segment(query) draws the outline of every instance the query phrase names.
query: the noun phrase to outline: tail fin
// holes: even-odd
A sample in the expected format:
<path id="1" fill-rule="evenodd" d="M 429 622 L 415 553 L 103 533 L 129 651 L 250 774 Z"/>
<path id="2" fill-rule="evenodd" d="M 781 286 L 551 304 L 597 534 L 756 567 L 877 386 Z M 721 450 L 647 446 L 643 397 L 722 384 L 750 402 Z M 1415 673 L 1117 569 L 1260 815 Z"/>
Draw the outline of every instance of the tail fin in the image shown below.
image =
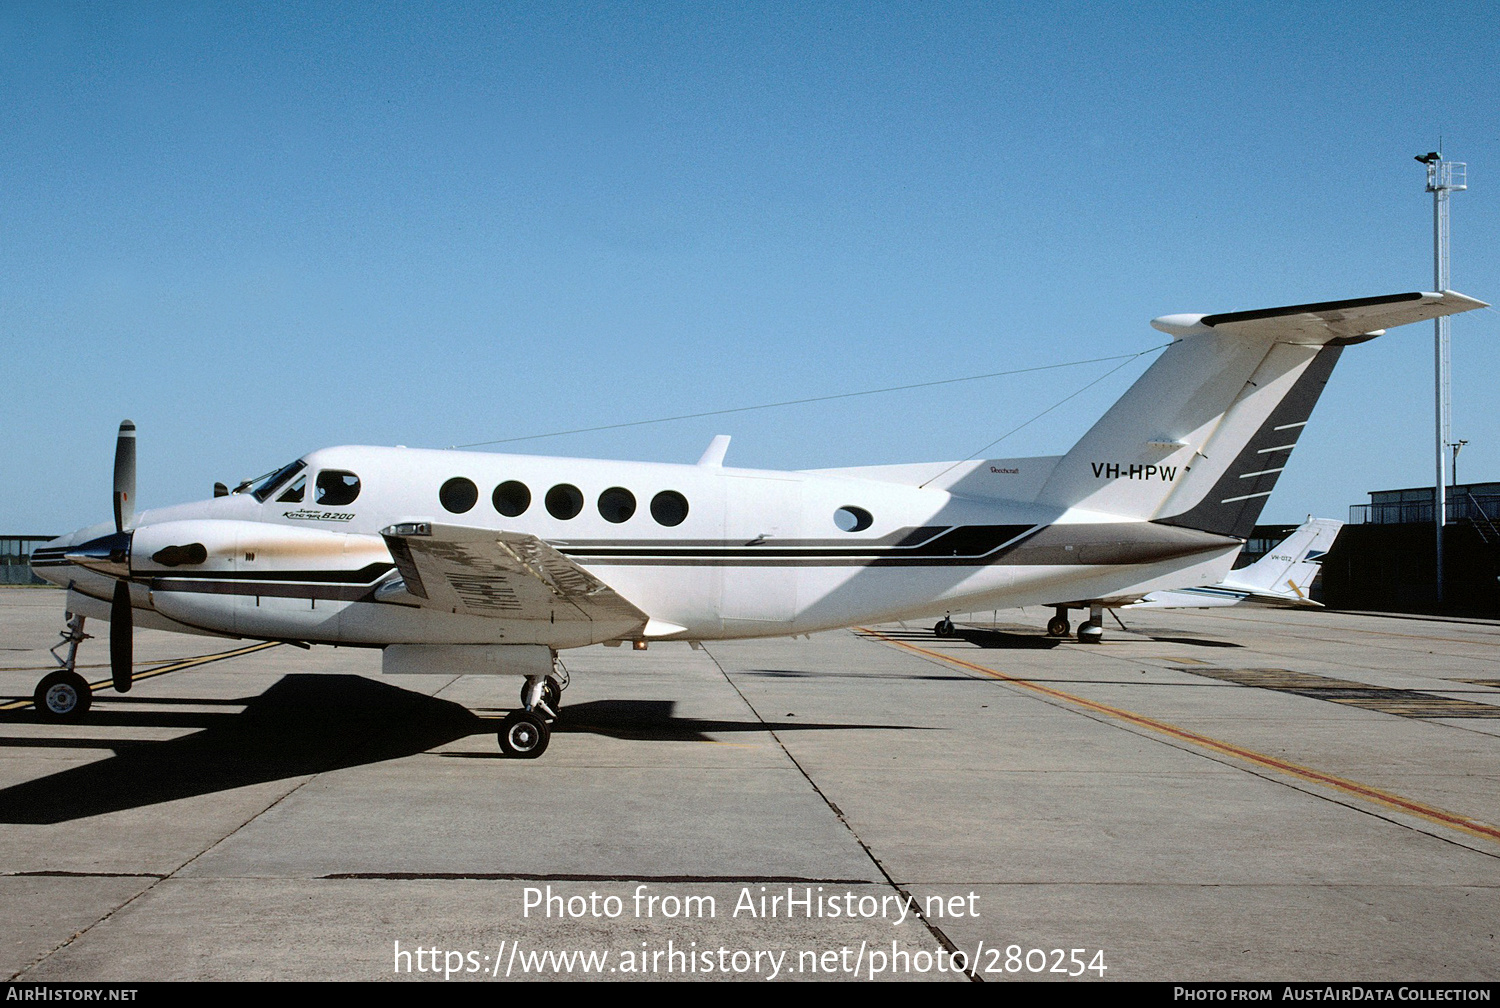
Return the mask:
<path id="1" fill-rule="evenodd" d="M 1045 503 L 1184 527 L 1242 539 L 1248 537 L 1344 347 L 1376 337 L 1387 328 L 1483 307 L 1485 303 L 1448 290 L 1441 293 L 1411 293 L 1212 315 L 1174 315 L 1153 320 L 1153 326 L 1178 338 L 1056 466 L 1037 498 Z"/>
<path id="2" fill-rule="evenodd" d="M 1320 567 L 1321 557 L 1328 552 L 1344 523 L 1335 519 L 1310 519 L 1256 562 L 1233 572 L 1219 583 L 1221 587 L 1249 592 L 1258 598 L 1300 604 L 1310 604 L 1309 591 Z"/>

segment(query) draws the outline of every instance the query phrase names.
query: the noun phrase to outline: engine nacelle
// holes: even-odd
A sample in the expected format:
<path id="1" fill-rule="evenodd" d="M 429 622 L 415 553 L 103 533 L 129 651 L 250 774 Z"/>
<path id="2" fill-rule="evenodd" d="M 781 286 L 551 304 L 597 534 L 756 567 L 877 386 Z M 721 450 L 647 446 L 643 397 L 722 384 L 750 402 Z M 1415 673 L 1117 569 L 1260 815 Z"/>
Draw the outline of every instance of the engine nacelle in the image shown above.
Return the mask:
<path id="1" fill-rule="evenodd" d="M 165 616 L 186 624 L 221 633 L 275 639 L 339 640 L 339 616 L 348 603 L 373 592 L 374 584 L 393 570 L 389 550 L 379 536 L 238 520 L 195 519 L 147 525 L 134 530 L 130 561 L 131 576 L 150 585 L 152 605 Z"/>
<path id="2" fill-rule="evenodd" d="M 244 576 L 285 571 L 344 571 L 392 561 L 382 537 L 238 520 L 196 519 L 147 525 L 134 530 L 130 553 L 130 571 L 133 576 L 237 573 Z"/>

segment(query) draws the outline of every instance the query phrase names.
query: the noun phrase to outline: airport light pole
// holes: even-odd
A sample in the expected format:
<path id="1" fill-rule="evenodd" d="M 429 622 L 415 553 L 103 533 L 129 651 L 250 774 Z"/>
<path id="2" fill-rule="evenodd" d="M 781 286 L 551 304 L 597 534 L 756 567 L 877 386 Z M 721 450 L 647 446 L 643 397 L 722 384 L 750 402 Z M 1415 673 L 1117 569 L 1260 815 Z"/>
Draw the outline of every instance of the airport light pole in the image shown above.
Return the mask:
<path id="1" fill-rule="evenodd" d="M 1451 435 L 1451 373 L 1449 319 L 1442 317 L 1435 320 L 1435 419 L 1436 469 L 1434 491 L 1435 573 L 1436 602 L 1442 603 L 1444 599 L 1444 527 L 1446 516 L 1447 452 Z M 1466 163 L 1443 160 L 1440 152 L 1433 151 L 1415 158 L 1425 166 L 1427 175 L 1426 190 L 1434 195 L 1434 288 L 1440 292 L 1449 289 L 1449 195 L 1466 189 Z"/>

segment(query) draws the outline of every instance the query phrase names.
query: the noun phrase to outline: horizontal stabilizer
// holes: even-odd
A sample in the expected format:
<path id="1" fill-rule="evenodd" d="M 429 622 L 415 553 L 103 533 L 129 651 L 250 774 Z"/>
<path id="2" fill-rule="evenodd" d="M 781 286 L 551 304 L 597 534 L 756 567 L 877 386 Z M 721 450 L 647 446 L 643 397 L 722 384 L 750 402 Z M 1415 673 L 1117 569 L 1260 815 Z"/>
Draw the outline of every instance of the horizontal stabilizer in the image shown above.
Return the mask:
<path id="1" fill-rule="evenodd" d="M 1486 307 L 1486 303 L 1452 291 L 1438 293 L 1416 292 L 1205 315 L 1172 315 L 1153 320 L 1152 327 L 1175 336 L 1187 336 L 1212 330 L 1247 337 L 1272 337 L 1278 342 L 1319 345 L 1340 341 L 1358 341 L 1361 336 L 1377 335 L 1387 329 Z"/>

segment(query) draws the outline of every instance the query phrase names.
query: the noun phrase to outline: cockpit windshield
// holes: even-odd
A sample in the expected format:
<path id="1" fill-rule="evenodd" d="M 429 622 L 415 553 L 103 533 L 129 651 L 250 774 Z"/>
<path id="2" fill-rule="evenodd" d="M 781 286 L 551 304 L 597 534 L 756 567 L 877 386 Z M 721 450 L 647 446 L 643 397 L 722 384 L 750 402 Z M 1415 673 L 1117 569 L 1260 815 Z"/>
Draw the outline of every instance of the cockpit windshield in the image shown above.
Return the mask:
<path id="1" fill-rule="evenodd" d="M 306 467 L 306 463 L 300 459 L 273 472 L 250 481 L 241 488 L 237 488 L 236 492 L 242 492 L 248 490 L 258 501 L 263 502 L 283 484 L 295 474 Z"/>

